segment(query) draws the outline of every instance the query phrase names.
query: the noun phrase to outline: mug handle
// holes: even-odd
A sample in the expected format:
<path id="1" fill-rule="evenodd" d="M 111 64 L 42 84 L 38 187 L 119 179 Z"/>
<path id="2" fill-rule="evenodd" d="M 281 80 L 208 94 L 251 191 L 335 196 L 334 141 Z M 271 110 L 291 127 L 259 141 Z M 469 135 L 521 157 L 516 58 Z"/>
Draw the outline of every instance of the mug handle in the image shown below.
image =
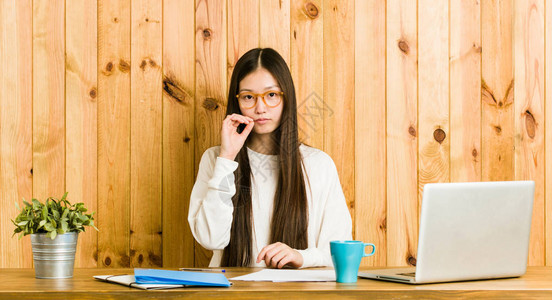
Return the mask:
<path id="1" fill-rule="evenodd" d="M 363 257 L 371 256 L 374 255 L 375 251 L 376 248 L 374 244 L 370 243 L 364 243 L 364 247 L 369 246 L 373 247 L 372 248 L 372 252 L 367 254 L 365 250 L 365 247 L 364 250 Z"/>

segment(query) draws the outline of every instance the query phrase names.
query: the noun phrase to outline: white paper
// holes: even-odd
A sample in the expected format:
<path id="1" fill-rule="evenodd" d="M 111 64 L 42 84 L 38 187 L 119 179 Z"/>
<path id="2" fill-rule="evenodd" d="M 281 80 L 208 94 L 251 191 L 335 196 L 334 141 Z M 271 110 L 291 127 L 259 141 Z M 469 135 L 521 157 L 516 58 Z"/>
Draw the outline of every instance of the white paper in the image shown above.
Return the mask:
<path id="1" fill-rule="evenodd" d="M 261 281 L 284 282 L 317 282 L 336 281 L 335 270 L 294 270 L 284 269 L 286 270 L 278 269 L 265 269 L 260 271 L 241 276 L 230 278 L 230 280 L 253 281 Z"/>

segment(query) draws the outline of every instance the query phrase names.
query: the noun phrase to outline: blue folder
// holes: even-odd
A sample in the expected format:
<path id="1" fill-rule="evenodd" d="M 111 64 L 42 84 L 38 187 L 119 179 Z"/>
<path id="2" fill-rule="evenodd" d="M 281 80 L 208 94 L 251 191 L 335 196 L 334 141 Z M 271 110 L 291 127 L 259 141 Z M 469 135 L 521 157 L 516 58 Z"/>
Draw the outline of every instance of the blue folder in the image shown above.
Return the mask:
<path id="1" fill-rule="evenodd" d="M 220 273 L 199 272 L 181 271 L 177 271 L 154 269 L 142 269 L 136 268 L 134 270 L 136 283 L 141 284 L 168 284 L 185 285 L 202 286 L 225 287 L 230 287 L 231 283 L 227 279 L 224 274 Z"/>

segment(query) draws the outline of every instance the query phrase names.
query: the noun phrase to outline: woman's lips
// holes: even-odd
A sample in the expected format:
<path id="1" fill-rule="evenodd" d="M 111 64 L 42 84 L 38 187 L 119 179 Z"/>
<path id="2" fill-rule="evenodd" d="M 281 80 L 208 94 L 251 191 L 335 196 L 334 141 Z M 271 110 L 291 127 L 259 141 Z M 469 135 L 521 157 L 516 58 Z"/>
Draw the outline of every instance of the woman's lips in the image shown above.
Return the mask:
<path id="1" fill-rule="evenodd" d="M 255 119 L 255 123 L 260 124 L 264 124 L 268 122 L 269 121 L 271 120 L 269 119 L 264 118 L 260 118 L 256 120 Z"/>

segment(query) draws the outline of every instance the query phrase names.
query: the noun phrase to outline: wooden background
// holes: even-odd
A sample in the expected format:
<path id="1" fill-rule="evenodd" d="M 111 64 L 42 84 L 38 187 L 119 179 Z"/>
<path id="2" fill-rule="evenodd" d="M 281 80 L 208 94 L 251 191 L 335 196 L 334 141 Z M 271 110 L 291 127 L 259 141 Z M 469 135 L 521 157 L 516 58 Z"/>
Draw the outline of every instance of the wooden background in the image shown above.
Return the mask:
<path id="1" fill-rule="evenodd" d="M 84 267 L 206 266 L 210 254 L 195 244 L 187 223 L 188 201 L 201 155 L 206 148 L 218 144 L 230 75 L 239 56 L 253 47 L 272 47 L 278 50 L 290 65 L 297 89 L 301 137 L 309 144 L 327 152 L 335 161 L 354 222 L 354 238 L 378 245 L 376 255 L 363 261 L 365 265 L 395 266 L 415 263 L 420 202 L 424 184 L 432 182 L 533 179 L 536 183 L 535 200 L 529 264 L 552 265 L 552 211 L 552 161 L 552 121 L 552 82 L 552 0 L 452 0 L 446 1 L 416 0 L 310 0 L 156 0 L 0 0 L 0 267 L 28 267 L 33 265 L 29 238 L 12 238 L 15 200 L 61 196 L 68 190 L 71 202 L 83 201 L 96 215 L 99 232 L 90 230 L 80 235 L 76 266 Z"/>

